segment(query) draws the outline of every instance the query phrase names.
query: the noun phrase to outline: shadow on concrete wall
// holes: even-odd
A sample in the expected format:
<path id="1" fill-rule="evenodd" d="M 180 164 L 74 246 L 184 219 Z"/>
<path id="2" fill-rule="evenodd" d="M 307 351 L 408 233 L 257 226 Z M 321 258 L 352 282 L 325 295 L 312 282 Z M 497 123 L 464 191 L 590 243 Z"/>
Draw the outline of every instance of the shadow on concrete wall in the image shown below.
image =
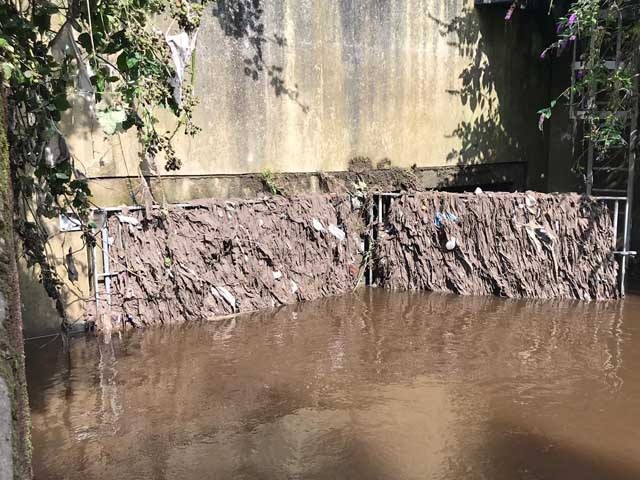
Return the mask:
<path id="1" fill-rule="evenodd" d="M 509 22 L 504 19 L 506 8 L 494 7 L 466 9 L 450 22 L 444 22 L 432 15 L 428 15 L 438 26 L 440 34 L 450 39 L 449 43 L 457 46 L 460 55 L 469 58 L 469 63 L 459 74 L 460 88 L 446 91 L 470 111 L 469 118 L 460 122 L 448 136 L 459 140 L 459 147 L 451 150 L 446 160 L 462 167 L 461 174 L 442 184 L 443 188 L 466 184 L 473 178 L 471 166 L 497 162 L 502 163 L 516 162 L 523 164 L 524 178 L 496 178 L 492 183 L 499 189 L 521 189 L 527 187 L 540 190 L 545 190 L 548 150 L 544 136 L 537 129 L 537 111 L 550 102 L 551 71 L 548 65 L 539 59 L 539 54 L 552 37 L 552 19 L 544 12 L 517 11 Z"/>
<path id="2" fill-rule="evenodd" d="M 306 114 L 310 107 L 300 100 L 300 94 L 298 84 L 288 85 L 283 76 L 283 67 L 275 64 L 269 64 L 265 56 L 265 47 L 268 42 L 280 48 L 287 48 L 287 38 L 276 31 L 270 34 L 266 31 L 263 19 L 264 12 L 262 0 L 220 0 L 214 3 L 212 13 L 217 19 L 225 35 L 232 37 L 238 40 L 243 39 L 247 40 L 253 52 L 253 56 L 249 56 L 244 59 L 244 74 L 256 81 L 265 73 L 276 97 L 285 96 L 297 103 Z"/>

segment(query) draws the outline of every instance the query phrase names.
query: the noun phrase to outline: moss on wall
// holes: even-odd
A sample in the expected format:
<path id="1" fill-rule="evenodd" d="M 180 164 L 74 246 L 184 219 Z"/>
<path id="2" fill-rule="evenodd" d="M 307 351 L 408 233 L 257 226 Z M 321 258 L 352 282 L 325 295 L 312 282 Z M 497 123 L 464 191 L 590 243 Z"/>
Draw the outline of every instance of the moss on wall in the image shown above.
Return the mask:
<path id="1" fill-rule="evenodd" d="M 25 376 L 24 353 L 20 293 L 18 279 L 15 234 L 13 223 L 13 204 L 8 145 L 6 133 L 4 92 L 0 92 L 0 304 L 5 308 L 0 308 L 0 375 L 6 384 L 12 411 L 13 475 L 15 480 L 31 479 L 31 450 L 29 426 L 29 410 Z"/>

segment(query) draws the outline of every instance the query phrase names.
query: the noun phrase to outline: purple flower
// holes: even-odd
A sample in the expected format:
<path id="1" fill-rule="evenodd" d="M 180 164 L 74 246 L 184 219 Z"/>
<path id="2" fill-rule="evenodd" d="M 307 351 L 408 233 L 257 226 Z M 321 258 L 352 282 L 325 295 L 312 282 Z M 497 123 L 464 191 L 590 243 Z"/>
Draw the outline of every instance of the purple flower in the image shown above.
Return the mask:
<path id="1" fill-rule="evenodd" d="M 556 29 L 556 33 L 558 34 L 562 31 L 564 27 L 562 23 L 558 23 Z"/>
<path id="2" fill-rule="evenodd" d="M 569 41 L 575 41 L 576 39 L 576 35 L 572 35 L 569 37 Z"/>
<path id="3" fill-rule="evenodd" d="M 568 24 L 569 26 L 573 26 L 577 20 L 577 15 L 574 13 L 572 13 L 569 18 L 568 20 Z"/>
<path id="4" fill-rule="evenodd" d="M 516 7 L 517 6 L 517 2 L 513 2 L 509 8 L 505 16 L 505 20 L 507 21 L 511 20 L 512 17 Z"/>
<path id="5" fill-rule="evenodd" d="M 546 48 L 545 50 L 543 50 L 540 54 L 539 58 L 542 60 L 544 60 L 546 58 L 547 50 Z"/>
<path id="6" fill-rule="evenodd" d="M 540 114 L 538 122 L 538 127 L 540 131 L 543 131 L 545 119 L 545 115 L 544 114 Z"/>
<path id="7" fill-rule="evenodd" d="M 584 76 L 584 70 L 581 69 L 576 71 L 576 76 L 578 80 L 581 80 Z"/>

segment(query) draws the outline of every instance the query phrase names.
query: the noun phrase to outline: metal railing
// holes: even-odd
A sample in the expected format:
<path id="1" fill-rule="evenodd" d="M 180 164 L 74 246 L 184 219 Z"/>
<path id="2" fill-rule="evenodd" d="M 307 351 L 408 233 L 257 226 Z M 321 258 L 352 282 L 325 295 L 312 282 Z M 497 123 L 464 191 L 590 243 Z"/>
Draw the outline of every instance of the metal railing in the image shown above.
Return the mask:
<path id="1" fill-rule="evenodd" d="M 613 254 L 620 257 L 619 285 L 621 297 L 625 295 L 626 276 L 629 258 L 635 256 L 638 252 L 630 250 L 631 230 L 631 225 L 630 220 L 632 207 L 628 197 L 604 196 L 594 196 L 593 198 L 599 201 L 609 204 L 613 204 L 613 211 L 612 228 L 613 232 L 612 251 Z M 620 210 L 621 202 L 624 206 L 622 224 L 622 228 L 620 228 Z"/>
<path id="2" fill-rule="evenodd" d="M 597 200 L 612 205 L 612 228 L 613 232 L 612 253 L 620 259 L 620 265 L 618 282 L 621 296 L 625 295 L 626 276 L 629 258 L 637 255 L 636 251 L 630 250 L 631 230 L 631 205 L 627 197 L 607 196 L 593 196 Z M 376 219 L 378 223 L 382 222 L 392 200 L 398 197 L 410 194 L 385 192 L 378 192 L 373 194 L 373 201 L 369 207 L 368 218 L 370 227 Z M 370 228 L 368 235 L 369 243 L 368 277 L 369 285 L 373 285 L 375 281 L 374 275 L 372 247 L 375 240 L 373 228 Z M 474 197 L 475 193 L 460 194 L 461 198 Z M 622 212 L 624 216 L 620 223 L 621 204 L 624 204 Z M 389 199 L 387 204 L 384 199 Z"/>

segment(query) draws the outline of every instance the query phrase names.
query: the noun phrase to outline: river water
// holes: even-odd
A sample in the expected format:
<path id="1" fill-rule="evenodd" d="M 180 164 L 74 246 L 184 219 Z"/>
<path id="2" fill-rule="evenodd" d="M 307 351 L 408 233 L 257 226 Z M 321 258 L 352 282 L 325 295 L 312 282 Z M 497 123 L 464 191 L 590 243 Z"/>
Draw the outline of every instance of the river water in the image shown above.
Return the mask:
<path id="1" fill-rule="evenodd" d="M 73 338 L 67 352 L 57 343 L 27 342 L 28 378 L 33 419 L 34 466 L 37 480 L 74 479 L 366 479 L 524 479 L 603 480 L 640 478 L 640 298 L 630 296 L 623 302 L 589 303 L 558 301 L 523 301 L 417 293 L 393 293 L 368 288 L 351 295 L 210 323 L 129 333 L 104 345 L 94 338 Z"/>

